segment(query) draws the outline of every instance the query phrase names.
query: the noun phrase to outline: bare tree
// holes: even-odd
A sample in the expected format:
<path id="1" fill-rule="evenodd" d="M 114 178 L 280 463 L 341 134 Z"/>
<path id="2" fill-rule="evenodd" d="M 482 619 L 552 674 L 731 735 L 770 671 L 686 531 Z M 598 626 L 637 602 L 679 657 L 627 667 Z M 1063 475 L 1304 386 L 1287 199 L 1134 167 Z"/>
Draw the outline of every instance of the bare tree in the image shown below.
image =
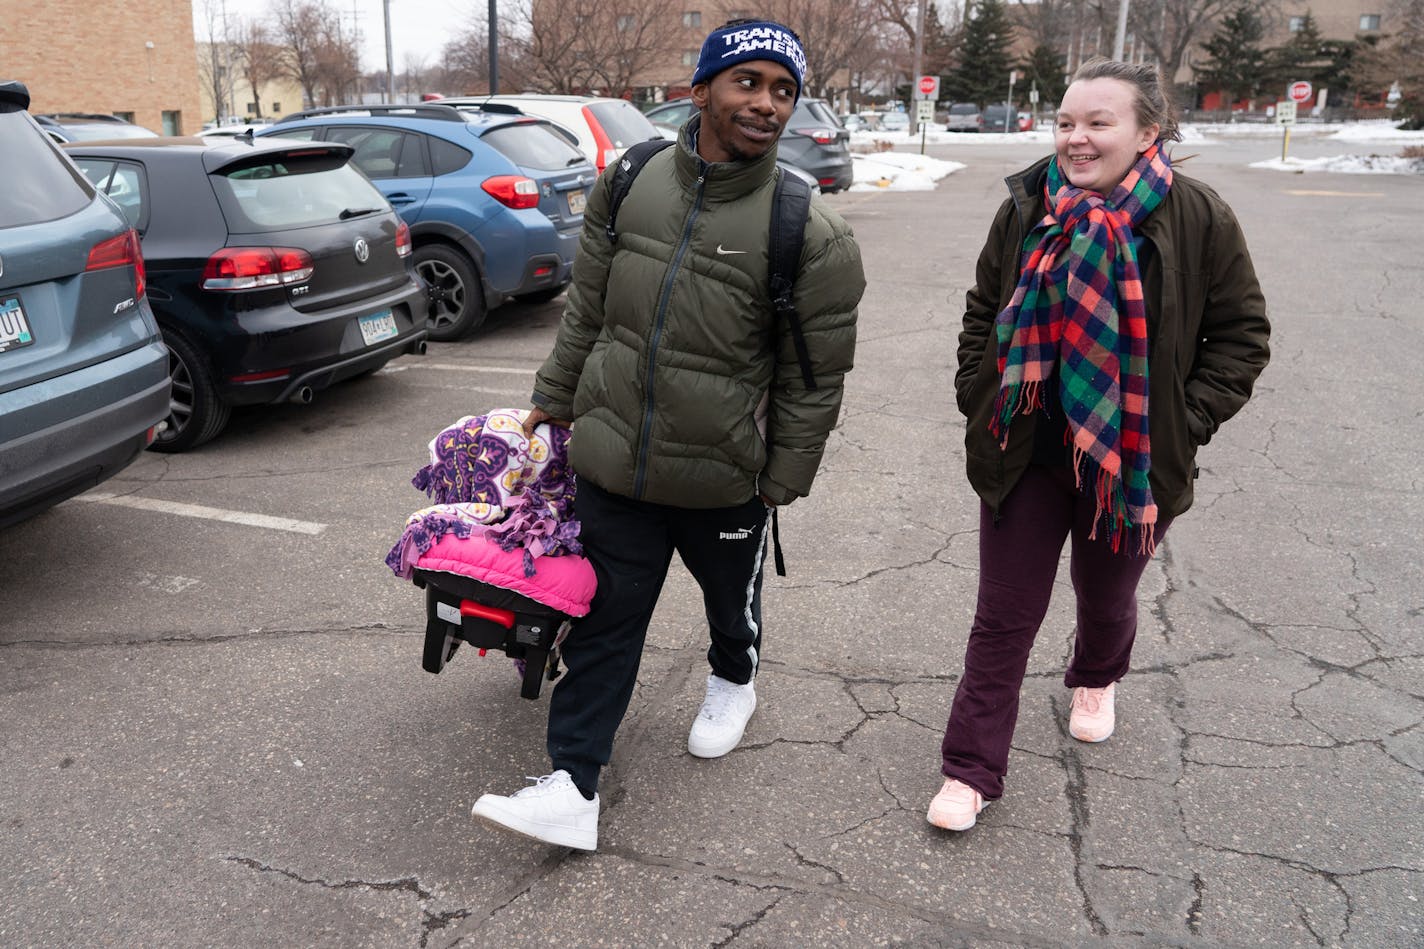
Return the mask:
<path id="1" fill-rule="evenodd" d="M 272 41 L 270 29 L 259 20 L 241 20 L 235 30 L 234 46 L 237 53 L 242 74 L 251 89 L 255 116 L 261 118 L 263 114 L 261 103 L 261 90 L 268 83 L 283 75 L 283 50 Z"/>
<path id="2" fill-rule="evenodd" d="M 813 94 L 823 96 L 830 94 L 840 80 L 849 76 L 868 37 L 873 37 L 879 18 L 876 0 L 771 0 L 764 8 L 768 16 L 790 27 L 801 37 L 807 58 L 807 90 Z"/>
<path id="3" fill-rule="evenodd" d="M 1135 40 L 1151 52 L 1167 81 L 1172 82 L 1183 64 L 1190 49 L 1204 41 L 1223 17 L 1238 5 L 1239 0 L 1134 0 L 1129 13 L 1129 24 Z M 1270 8 L 1274 4 L 1267 2 L 1256 5 L 1262 8 Z"/>
<path id="4" fill-rule="evenodd" d="M 322 15 L 315 42 L 316 78 L 323 105 L 337 105 L 351 100 L 359 88 L 361 77 L 359 48 L 360 34 L 354 26 L 348 29 L 327 3 L 321 3 Z"/>
<path id="5" fill-rule="evenodd" d="M 227 60 L 232 53 L 224 32 L 226 24 L 222 22 L 220 6 L 213 0 L 203 0 L 199 8 L 203 30 L 203 41 L 198 50 L 198 64 L 200 77 L 211 97 L 215 112 L 215 121 L 221 122 L 223 116 L 233 113 L 232 105 L 227 102 L 229 82 Z"/>
<path id="6" fill-rule="evenodd" d="M 319 80 L 318 41 L 322 15 L 318 4 L 307 0 L 276 0 L 272 8 L 276 40 L 282 46 L 283 72 L 302 87 L 304 106 L 314 106 L 318 100 L 317 89 Z"/>
<path id="7" fill-rule="evenodd" d="M 504 51 L 510 51 L 515 76 L 531 89 L 548 92 L 575 93 L 597 92 L 618 97 L 633 89 L 638 78 L 665 61 L 681 30 L 678 10 L 660 0 L 531 0 L 511 16 L 501 34 L 501 75 L 505 74 Z"/>

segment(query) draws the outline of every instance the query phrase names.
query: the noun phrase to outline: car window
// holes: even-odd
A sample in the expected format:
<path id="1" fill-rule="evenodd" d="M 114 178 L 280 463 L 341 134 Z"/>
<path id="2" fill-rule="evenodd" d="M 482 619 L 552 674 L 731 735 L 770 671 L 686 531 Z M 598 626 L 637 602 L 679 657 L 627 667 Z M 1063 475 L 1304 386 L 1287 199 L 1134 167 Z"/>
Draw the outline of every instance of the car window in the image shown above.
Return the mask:
<path id="1" fill-rule="evenodd" d="M 594 102 L 584 108 L 593 115 L 615 148 L 626 148 L 638 142 L 659 138 L 659 133 L 649 120 L 630 103 L 621 100 L 617 102 Z"/>
<path id="2" fill-rule="evenodd" d="M 431 137 L 427 139 L 433 175 L 437 176 L 451 173 L 459 170 L 467 165 L 472 157 L 473 153 L 462 147 L 442 139 Z"/>
<path id="3" fill-rule="evenodd" d="M 648 117 L 656 121 L 676 125 L 680 125 L 686 122 L 691 116 L 696 108 L 689 103 L 680 103 L 675 105 L 671 105 L 651 110 Z"/>
<path id="4" fill-rule="evenodd" d="M 405 133 L 396 174 L 396 178 L 413 178 L 428 177 L 431 173 L 424 143 L 429 140 L 427 136 Z"/>
<path id="5" fill-rule="evenodd" d="M 958 115 L 967 115 L 976 113 L 978 111 L 977 107 L 972 104 L 955 104 L 950 107 L 949 114 Z"/>
<path id="6" fill-rule="evenodd" d="M 0 187 L 0 227 L 17 226 L 58 219 L 75 213 L 93 201 L 94 190 L 87 179 L 58 152 L 57 148 L 23 111 L 0 113 L 0 142 L 4 142 L 6 172 L 4 185 Z"/>
<path id="7" fill-rule="evenodd" d="M 840 124 L 837 115 L 823 102 L 817 101 L 807 103 L 812 114 L 817 116 L 820 120 L 833 126 Z"/>
<path id="8" fill-rule="evenodd" d="M 407 136 L 399 130 L 353 126 L 333 126 L 327 128 L 326 141 L 348 144 L 356 150 L 351 161 L 372 179 L 382 179 L 398 177 L 398 171 Z"/>
<path id="9" fill-rule="evenodd" d="M 104 159 L 79 157 L 75 159 L 75 163 L 88 179 L 100 190 L 105 192 L 119 207 L 129 225 L 141 230 L 142 211 L 143 205 L 142 176 L 140 168 L 132 163 Z"/>
<path id="10" fill-rule="evenodd" d="M 273 137 L 277 137 L 296 140 L 309 141 L 315 140 L 319 138 L 321 130 L 318 126 L 305 128 L 287 129 L 270 133 Z"/>
<path id="11" fill-rule="evenodd" d="M 244 232 L 307 226 L 339 220 L 342 212 L 388 207 L 386 200 L 375 187 L 352 166 L 327 154 L 305 156 L 277 156 L 269 161 L 260 159 L 212 176 L 215 192 L 233 231 Z"/>
<path id="12" fill-rule="evenodd" d="M 541 170 L 561 170 L 587 160 L 583 153 L 573 147 L 547 124 L 543 123 L 524 122 L 493 129 L 483 135 L 481 140 L 491 145 L 520 167 Z"/>

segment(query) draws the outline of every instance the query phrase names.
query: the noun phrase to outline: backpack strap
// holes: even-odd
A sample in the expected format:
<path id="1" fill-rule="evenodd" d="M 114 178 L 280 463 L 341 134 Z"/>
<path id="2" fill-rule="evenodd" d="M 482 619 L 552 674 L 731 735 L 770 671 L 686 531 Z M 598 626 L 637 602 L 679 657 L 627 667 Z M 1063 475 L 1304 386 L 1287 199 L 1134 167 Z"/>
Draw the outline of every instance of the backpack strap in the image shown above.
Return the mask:
<path id="1" fill-rule="evenodd" d="M 769 247 L 770 269 L 769 279 L 772 300 L 778 324 L 784 318 L 790 325 L 795 349 L 803 380 L 808 390 L 818 389 L 811 368 L 809 353 L 794 299 L 794 290 L 812 195 L 809 186 L 801 179 L 779 169 L 774 191 Z"/>
<path id="2" fill-rule="evenodd" d="M 605 228 L 606 234 L 611 243 L 617 243 L 617 235 L 615 226 L 618 210 L 631 187 L 634 180 L 645 164 L 657 153 L 675 143 L 670 139 L 654 139 L 636 143 L 628 148 L 618 160 L 613 179 L 607 222 Z"/>

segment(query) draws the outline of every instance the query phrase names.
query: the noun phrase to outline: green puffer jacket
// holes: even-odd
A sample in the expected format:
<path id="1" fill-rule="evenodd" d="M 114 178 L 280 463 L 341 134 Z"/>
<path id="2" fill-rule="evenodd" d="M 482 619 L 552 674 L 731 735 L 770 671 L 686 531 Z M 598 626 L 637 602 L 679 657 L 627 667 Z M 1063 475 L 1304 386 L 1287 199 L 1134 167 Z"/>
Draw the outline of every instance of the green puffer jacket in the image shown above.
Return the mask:
<path id="1" fill-rule="evenodd" d="M 776 166 L 774 150 L 752 162 L 705 163 L 691 148 L 697 118 L 682 130 L 677 146 L 656 154 L 639 173 L 618 212 L 616 247 L 605 234 L 614 166 L 609 166 L 589 197 L 579 251 L 557 340 L 537 378 L 532 402 L 553 416 L 575 422 L 569 460 L 578 475 L 615 494 L 688 509 L 741 505 L 760 492 L 779 505 L 809 493 L 828 436 L 837 421 L 845 374 L 852 368 L 857 307 L 865 286 L 859 249 L 849 227 L 815 197 L 808 219 L 795 295 L 817 387 L 809 391 L 803 383 L 788 326 L 776 327 L 768 287 L 769 227 Z M 758 427 L 759 413 L 770 427 L 770 451 Z"/>
<path id="2" fill-rule="evenodd" d="M 1149 426 L 1151 450 L 1150 486 L 1160 512 L 1171 517 L 1185 512 L 1192 503 L 1196 450 L 1208 442 L 1220 425 L 1244 406 L 1269 356 L 1266 307 L 1240 226 L 1231 210 L 1210 187 L 1174 171 L 1173 185 L 1162 202 L 1136 230 L 1149 336 Z M 975 285 L 967 294 L 955 381 L 958 406 L 966 418 L 966 459 L 969 481 L 981 498 L 996 512 L 1029 463 L 1041 413 L 1014 416 L 1005 450 L 988 429 L 1000 380 L 994 323 L 997 313 L 1010 301 L 1019 276 L 1024 235 L 1045 215 L 1043 189 L 1049 157 L 1006 179 L 1011 195 L 1001 206 L 977 265 Z"/>

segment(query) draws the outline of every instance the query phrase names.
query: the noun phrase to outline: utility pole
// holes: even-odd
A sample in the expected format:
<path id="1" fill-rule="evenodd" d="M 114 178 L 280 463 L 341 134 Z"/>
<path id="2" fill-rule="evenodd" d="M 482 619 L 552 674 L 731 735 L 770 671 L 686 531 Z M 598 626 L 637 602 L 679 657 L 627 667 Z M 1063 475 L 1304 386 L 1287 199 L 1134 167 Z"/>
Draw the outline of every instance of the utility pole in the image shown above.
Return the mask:
<path id="1" fill-rule="evenodd" d="M 914 90 L 922 72 L 924 36 L 926 20 L 926 9 L 931 0 L 919 0 L 917 7 L 917 23 L 913 56 L 912 74 L 909 78 L 912 103 L 914 96 Z M 910 118 L 909 133 L 912 137 L 918 132 L 918 109 L 910 109 Z"/>
<path id="2" fill-rule="evenodd" d="M 1122 61 L 1124 56 L 1126 28 L 1127 24 L 1130 0 L 1120 0 L 1112 59 L 1118 61 Z"/>
<path id="3" fill-rule="evenodd" d="M 490 94 L 495 95 L 499 93 L 498 78 L 498 40 L 497 17 L 497 0 L 488 0 L 488 41 L 489 75 Z"/>
<path id="4" fill-rule="evenodd" d="M 386 73 L 385 102 L 389 104 L 394 102 L 393 81 L 393 63 L 392 40 L 390 13 L 390 0 L 383 0 L 384 28 L 386 63 Z"/>

